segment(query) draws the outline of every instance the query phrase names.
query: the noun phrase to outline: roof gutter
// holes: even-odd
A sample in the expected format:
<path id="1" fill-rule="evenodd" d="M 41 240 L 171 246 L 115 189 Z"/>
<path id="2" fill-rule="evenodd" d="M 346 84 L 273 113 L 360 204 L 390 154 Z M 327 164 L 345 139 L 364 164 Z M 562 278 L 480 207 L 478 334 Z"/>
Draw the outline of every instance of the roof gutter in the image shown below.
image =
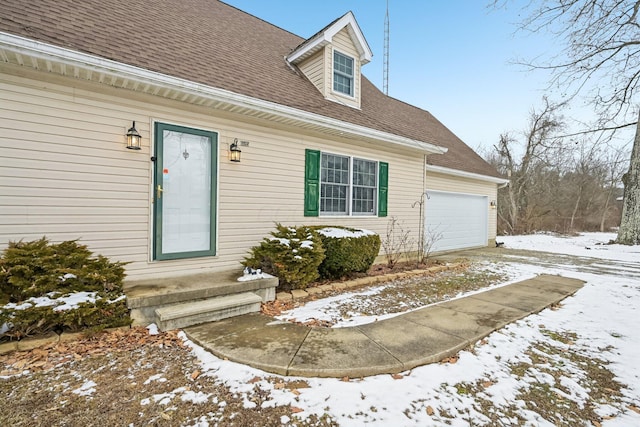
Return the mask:
<path id="1" fill-rule="evenodd" d="M 479 180 L 498 184 L 502 187 L 507 185 L 510 181 L 507 179 L 495 177 L 479 174 L 463 171 L 432 165 L 426 165 L 425 169 L 428 172 L 432 172 L 445 174 L 465 178 Z"/>
<path id="2" fill-rule="evenodd" d="M 6 33 L 0 31 L 0 48 L 23 56 L 35 58 L 45 61 L 54 61 L 62 64 L 129 80 L 138 83 L 155 85 L 187 94 L 199 96 L 219 102 L 299 121 L 304 123 L 353 136 L 373 139 L 421 151 L 428 154 L 445 154 L 447 148 L 358 125 L 291 107 L 183 79 L 152 71 L 119 62 Z M 10 62 L 6 55 L 0 55 L 0 60 Z"/>

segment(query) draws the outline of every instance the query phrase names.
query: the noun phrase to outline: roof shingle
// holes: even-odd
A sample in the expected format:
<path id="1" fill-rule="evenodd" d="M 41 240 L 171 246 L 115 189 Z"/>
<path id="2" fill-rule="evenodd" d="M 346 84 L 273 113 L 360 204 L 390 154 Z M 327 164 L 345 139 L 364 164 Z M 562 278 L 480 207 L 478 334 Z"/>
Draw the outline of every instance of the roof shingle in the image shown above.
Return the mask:
<path id="1" fill-rule="evenodd" d="M 326 100 L 309 80 L 287 64 L 284 57 L 303 42 L 302 38 L 217 0 L 84 0 L 80 2 L 72 0 L 2 0 L 0 14 L 0 31 L 75 50 L 213 87 L 219 88 L 382 131 L 448 148 L 447 154 L 428 156 L 429 164 L 495 177 L 499 175 L 494 169 L 428 112 L 385 95 L 363 76 L 360 110 Z"/>

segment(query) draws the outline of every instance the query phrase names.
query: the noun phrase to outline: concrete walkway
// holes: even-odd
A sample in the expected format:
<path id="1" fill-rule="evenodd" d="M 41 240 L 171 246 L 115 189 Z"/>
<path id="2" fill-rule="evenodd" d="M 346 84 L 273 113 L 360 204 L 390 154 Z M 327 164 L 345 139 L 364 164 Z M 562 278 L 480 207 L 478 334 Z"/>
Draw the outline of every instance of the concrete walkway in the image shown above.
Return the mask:
<path id="1" fill-rule="evenodd" d="M 314 328 L 275 320 L 270 317 L 256 313 L 186 328 L 185 332 L 189 338 L 217 356 L 281 375 L 312 377 L 358 377 L 400 372 L 447 358 L 509 323 L 540 311 L 576 292 L 585 282 L 559 276 L 542 275 L 531 279 L 466 297 L 427 307 L 389 319 L 356 327 L 338 328 Z"/>

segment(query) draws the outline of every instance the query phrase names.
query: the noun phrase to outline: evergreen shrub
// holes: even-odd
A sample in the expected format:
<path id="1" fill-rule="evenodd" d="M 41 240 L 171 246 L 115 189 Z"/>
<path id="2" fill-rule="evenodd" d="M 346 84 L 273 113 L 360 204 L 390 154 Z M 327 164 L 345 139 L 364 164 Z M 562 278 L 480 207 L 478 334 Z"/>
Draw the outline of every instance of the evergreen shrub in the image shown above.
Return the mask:
<path id="1" fill-rule="evenodd" d="M 67 330 L 76 331 L 88 328 L 95 329 L 130 325 L 131 321 L 124 296 L 122 286 L 125 275 L 124 262 L 113 262 L 101 255 L 94 256 L 87 246 L 74 241 L 67 241 L 52 245 L 44 238 L 29 242 L 10 242 L 0 257 L 0 338 L 20 339 L 26 336 L 45 333 L 53 330 L 60 331 Z M 63 302 L 61 298 L 84 291 L 93 297 L 87 301 L 78 303 L 76 308 L 62 309 Z"/>
<path id="2" fill-rule="evenodd" d="M 319 277 L 318 267 L 323 260 L 325 252 L 319 237 L 311 228 L 306 226 L 294 227 L 287 227 L 276 223 L 276 229 L 257 246 L 251 248 L 249 256 L 244 259 L 243 264 L 247 267 L 255 269 L 262 269 L 263 272 L 271 274 L 279 278 L 279 288 L 284 290 L 297 289 L 305 289 L 307 285 Z"/>
<path id="3" fill-rule="evenodd" d="M 325 258 L 319 267 L 320 278 L 333 279 L 353 274 L 367 272 L 378 255 L 381 244 L 380 236 L 371 231 L 345 227 L 314 227 L 315 232 L 320 238 L 325 251 Z"/>

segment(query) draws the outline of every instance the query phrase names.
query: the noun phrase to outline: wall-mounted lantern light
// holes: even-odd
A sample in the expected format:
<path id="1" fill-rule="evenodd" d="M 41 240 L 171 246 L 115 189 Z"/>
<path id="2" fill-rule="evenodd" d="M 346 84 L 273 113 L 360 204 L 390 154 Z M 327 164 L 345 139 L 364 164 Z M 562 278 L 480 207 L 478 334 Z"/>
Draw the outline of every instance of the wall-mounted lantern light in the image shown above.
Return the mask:
<path id="1" fill-rule="evenodd" d="M 141 150 L 141 136 L 135 127 L 135 121 L 133 121 L 132 127 L 128 129 L 126 136 L 127 138 L 127 148 L 134 150 Z"/>
<path id="2" fill-rule="evenodd" d="M 238 139 L 236 138 L 229 148 L 229 160 L 232 162 L 240 162 L 241 156 L 241 151 L 238 147 Z"/>
<path id="3" fill-rule="evenodd" d="M 495 200 L 491 200 L 490 205 L 490 206 L 492 209 L 496 209 L 497 205 L 496 201 Z"/>

